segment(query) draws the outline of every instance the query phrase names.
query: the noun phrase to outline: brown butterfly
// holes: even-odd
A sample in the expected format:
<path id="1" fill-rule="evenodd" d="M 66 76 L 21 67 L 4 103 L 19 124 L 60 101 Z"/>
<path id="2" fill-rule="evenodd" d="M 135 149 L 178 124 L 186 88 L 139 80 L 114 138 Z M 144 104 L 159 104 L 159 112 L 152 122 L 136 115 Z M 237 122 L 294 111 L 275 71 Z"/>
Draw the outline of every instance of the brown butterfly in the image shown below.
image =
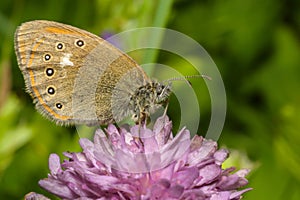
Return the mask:
<path id="1" fill-rule="evenodd" d="M 38 20 L 24 23 L 17 28 L 15 35 L 15 49 L 19 66 L 23 74 L 28 92 L 32 97 L 38 111 L 59 124 L 67 125 L 72 124 L 85 124 L 89 125 L 100 124 L 105 124 L 113 122 L 118 122 L 128 116 L 133 116 L 139 120 L 143 120 L 164 103 L 168 98 L 171 92 L 171 88 L 170 84 L 165 84 L 151 80 L 137 63 L 126 54 L 121 51 L 108 42 L 97 36 L 88 32 L 72 26 L 50 21 Z"/>

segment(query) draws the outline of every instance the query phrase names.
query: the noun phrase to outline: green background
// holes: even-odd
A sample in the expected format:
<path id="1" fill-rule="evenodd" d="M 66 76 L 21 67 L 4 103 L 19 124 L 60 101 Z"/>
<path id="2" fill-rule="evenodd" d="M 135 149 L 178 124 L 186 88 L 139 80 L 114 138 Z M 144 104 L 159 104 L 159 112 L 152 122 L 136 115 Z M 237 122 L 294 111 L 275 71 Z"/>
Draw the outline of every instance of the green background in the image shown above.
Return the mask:
<path id="1" fill-rule="evenodd" d="M 30 0 L 0 0 L 0 163 L 0 199 L 21 199 L 29 191 L 43 192 L 36 182 L 48 175 L 48 155 L 54 152 L 60 155 L 65 151 L 79 151 L 78 136 L 75 129 L 71 127 L 60 127 L 44 118 L 35 110 L 31 99 L 25 91 L 24 80 L 16 62 L 13 46 L 13 35 L 16 28 L 22 22 L 38 19 L 45 19 L 57 21 L 76 26 L 97 34 L 105 32 L 116 33 L 133 28 L 149 26 L 166 27 L 183 33 L 198 41 L 207 51 L 218 66 L 225 84 L 228 104 L 227 116 L 223 132 L 218 143 L 222 146 L 229 148 L 232 152 L 231 159 L 225 164 L 240 167 L 252 167 L 252 172 L 248 177 L 253 190 L 244 195 L 247 200 L 285 199 L 294 200 L 300 199 L 300 133 L 300 92 L 300 2 L 296 0 L 267 0 L 263 1 L 253 0 L 176 0 L 151 0 L 147 1 L 137 0 L 132 1 L 102 0 L 81 1 L 77 0 L 54 0 L 50 1 Z M 181 71 L 186 75 L 195 73 L 188 67 L 184 68 L 186 64 L 166 52 L 148 51 L 149 61 L 163 63 Z M 201 120 L 199 132 L 206 127 L 209 121 L 209 101 L 206 93 L 198 95 L 201 106 Z M 177 121 L 176 102 L 171 100 L 169 115 L 174 121 L 175 127 Z M 192 81 L 193 87 L 203 87 L 200 79 Z M 137 62 L 141 61 L 137 55 Z"/>

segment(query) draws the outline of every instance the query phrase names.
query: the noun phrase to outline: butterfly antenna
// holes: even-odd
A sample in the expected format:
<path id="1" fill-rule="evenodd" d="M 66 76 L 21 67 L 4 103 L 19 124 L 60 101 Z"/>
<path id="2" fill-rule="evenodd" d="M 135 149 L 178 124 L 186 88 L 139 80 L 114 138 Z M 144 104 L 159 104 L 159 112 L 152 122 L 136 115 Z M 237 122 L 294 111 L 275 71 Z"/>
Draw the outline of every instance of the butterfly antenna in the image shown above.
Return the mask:
<path id="1" fill-rule="evenodd" d="M 209 76 L 205 75 L 188 75 L 183 77 L 187 78 L 185 79 L 196 78 L 203 78 L 211 81 L 213 79 Z"/>
<path id="2" fill-rule="evenodd" d="M 169 84 L 169 82 L 178 81 L 185 81 L 191 88 L 192 86 L 192 85 L 190 81 L 186 79 L 197 78 L 204 78 L 210 80 L 212 80 L 212 78 L 206 75 L 187 75 L 189 76 L 179 77 L 173 77 L 164 81 L 164 82 L 168 82 Z"/>

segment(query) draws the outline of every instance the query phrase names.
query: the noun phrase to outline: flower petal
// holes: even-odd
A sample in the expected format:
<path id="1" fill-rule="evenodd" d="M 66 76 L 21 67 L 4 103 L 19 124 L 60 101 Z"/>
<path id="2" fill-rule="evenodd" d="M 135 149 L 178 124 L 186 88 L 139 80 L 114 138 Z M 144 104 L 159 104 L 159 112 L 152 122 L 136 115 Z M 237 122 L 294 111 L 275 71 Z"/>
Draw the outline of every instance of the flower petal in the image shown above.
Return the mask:
<path id="1" fill-rule="evenodd" d="M 220 181 L 216 186 L 222 190 L 233 190 L 237 188 L 239 188 L 248 184 L 248 182 L 246 178 L 240 177 L 236 174 L 231 174 L 233 175 L 226 176 L 222 176 L 221 180 Z"/>
<path id="2" fill-rule="evenodd" d="M 203 140 L 200 147 L 196 148 L 194 151 L 190 152 L 189 156 L 188 157 L 188 161 L 187 161 L 191 166 L 196 165 L 207 159 L 211 156 L 212 156 L 215 151 L 216 151 L 217 147 L 217 146 L 216 142 L 209 140 Z"/>
<path id="3" fill-rule="evenodd" d="M 210 199 L 211 200 L 229 200 L 230 198 L 230 196 L 231 192 L 229 191 L 226 191 L 222 192 L 218 192 L 212 195 Z"/>
<path id="4" fill-rule="evenodd" d="M 158 118 L 154 125 L 153 130 L 154 134 L 156 138 L 156 140 L 158 144 L 159 148 L 162 148 L 164 144 L 166 144 L 171 135 L 171 133 L 172 123 L 166 115 L 163 116 Z"/>
<path id="5" fill-rule="evenodd" d="M 43 195 L 37 193 L 31 192 L 27 194 L 26 193 L 25 200 L 51 200 Z"/>
<path id="6" fill-rule="evenodd" d="M 205 184 L 209 184 L 216 180 L 221 174 L 222 170 L 221 169 L 218 165 L 214 164 L 209 165 L 205 166 L 199 170 L 199 177 L 200 175 L 198 182 L 197 181 L 196 186 L 200 186 Z"/>
<path id="7" fill-rule="evenodd" d="M 186 189 L 190 188 L 193 183 L 199 175 L 199 172 L 197 168 L 195 167 L 192 167 L 176 172 L 173 177 L 173 182 L 174 182 L 181 185 L 182 186 Z"/>
<path id="8" fill-rule="evenodd" d="M 49 179 L 44 179 L 39 181 L 39 185 L 46 190 L 57 196 L 61 198 L 72 199 L 76 198 L 77 197 L 70 189 L 67 185 L 60 181 L 54 179 L 48 178 Z"/>
<path id="9" fill-rule="evenodd" d="M 62 172 L 60 161 L 60 160 L 59 156 L 56 154 L 51 154 L 49 158 L 49 166 L 50 172 L 53 176 L 57 176 L 55 175 Z"/>
<path id="10" fill-rule="evenodd" d="M 216 161 L 214 162 L 219 165 L 220 165 L 228 158 L 229 152 L 229 151 L 225 149 L 221 149 L 219 150 L 214 153 L 214 157 Z"/>
<path id="11" fill-rule="evenodd" d="M 234 192 L 230 195 L 230 200 L 236 200 L 240 199 L 242 194 L 244 194 L 244 193 L 249 191 L 253 189 L 252 188 L 248 188 L 246 189 Z"/>

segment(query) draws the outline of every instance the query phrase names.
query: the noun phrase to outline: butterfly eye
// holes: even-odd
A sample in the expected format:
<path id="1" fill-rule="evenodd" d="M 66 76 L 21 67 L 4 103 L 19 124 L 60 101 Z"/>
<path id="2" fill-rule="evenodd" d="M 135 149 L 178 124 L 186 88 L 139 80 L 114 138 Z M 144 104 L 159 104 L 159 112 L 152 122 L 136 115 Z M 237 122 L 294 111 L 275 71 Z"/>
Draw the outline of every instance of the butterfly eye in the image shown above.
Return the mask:
<path id="1" fill-rule="evenodd" d="M 74 43 L 79 47 L 83 47 L 84 45 L 84 41 L 79 39 L 80 40 L 78 40 Z"/>
<path id="2" fill-rule="evenodd" d="M 56 46 L 57 51 L 58 50 L 62 50 L 64 47 L 63 43 L 57 43 Z"/>
<path id="3" fill-rule="evenodd" d="M 63 105 L 60 103 L 56 103 L 56 108 L 61 109 L 63 108 Z"/>
<path id="4" fill-rule="evenodd" d="M 54 69 L 52 68 L 47 68 L 46 71 L 45 71 L 47 76 L 50 77 L 54 75 Z"/>
<path id="5" fill-rule="evenodd" d="M 51 59 L 51 55 L 49 54 L 45 54 L 44 56 L 44 60 L 47 61 L 49 61 Z"/>
<path id="6" fill-rule="evenodd" d="M 51 86 L 50 85 L 47 89 L 47 93 L 51 95 L 54 95 L 55 93 L 55 88 Z"/>
<path id="7" fill-rule="evenodd" d="M 163 91 L 165 87 L 166 86 L 161 85 L 163 86 L 159 85 L 156 89 L 157 90 L 157 94 L 160 95 Z"/>

